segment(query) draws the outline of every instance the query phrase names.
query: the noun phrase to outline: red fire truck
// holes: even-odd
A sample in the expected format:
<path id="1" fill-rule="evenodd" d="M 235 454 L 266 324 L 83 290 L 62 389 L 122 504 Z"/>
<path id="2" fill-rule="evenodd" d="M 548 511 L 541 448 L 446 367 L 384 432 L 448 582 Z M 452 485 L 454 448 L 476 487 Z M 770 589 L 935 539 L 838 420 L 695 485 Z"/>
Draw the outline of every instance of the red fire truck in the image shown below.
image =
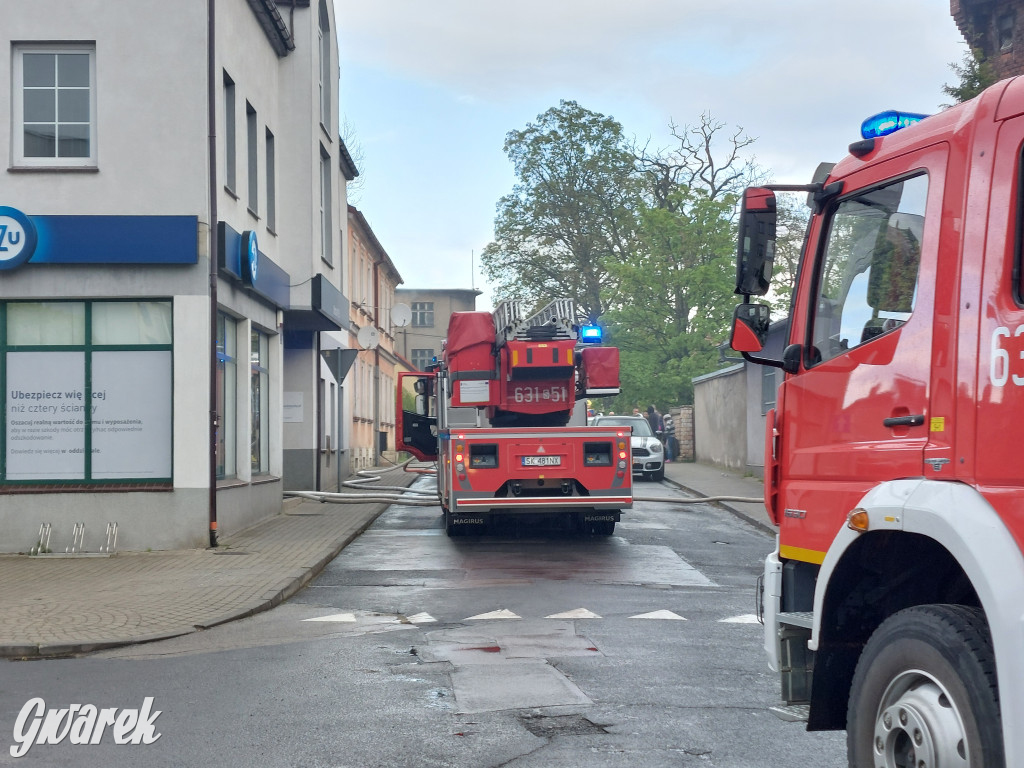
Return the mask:
<path id="1" fill-rule="evenodd" d="M 511 516 L 568 520 L 578 531 L 610 536 L 623 510 L 633 505 L 629 428 L 586 426 L 586 399 L 619 394 L 618 348 L 600 346 L 600 328 L 576 324 L 574 302 L 560 298 L 528 317 L 518 301 L 502 302 L 493 313 L 474 311 L 452 313 L 441 359 L 426 373 L 400 373 L 398 382 L 397 429 L 401 447 L 422 460 L 437 461 L 438 489 L 448 534 L 481 528 Z M 403 393 L 415 392 L 415 409 L 403 408 Z"/>
<path id="2" fill-rule="evenodd" d="M 745 296 L 734 317 L 732 346 L 750 361 L 782 369 L 776 405 L 767 418 L 764 503 L 779 529 L 777 548 L 766 560 L 761 592 L 766 647 L 772 667 L 780 671 L 786 716 L 807 719 L 809 730 L 846 728 L 850 766 L 1024 767 L 1024 468 L 1015 425 L 1024 419 L 1024 77 L 1000 82 L 974 100 L 929 117 L 889 112 L 867 121 L 844 159 L 807 186 L 748 188 L 740 221 L 737 292 Z M 812 209 L 784 341 L 773 355 L 764 348 L 770 325 L 769 308 L 750 299 L 769 293 L 776 224 L 776 191 L 806 191 Z"/>

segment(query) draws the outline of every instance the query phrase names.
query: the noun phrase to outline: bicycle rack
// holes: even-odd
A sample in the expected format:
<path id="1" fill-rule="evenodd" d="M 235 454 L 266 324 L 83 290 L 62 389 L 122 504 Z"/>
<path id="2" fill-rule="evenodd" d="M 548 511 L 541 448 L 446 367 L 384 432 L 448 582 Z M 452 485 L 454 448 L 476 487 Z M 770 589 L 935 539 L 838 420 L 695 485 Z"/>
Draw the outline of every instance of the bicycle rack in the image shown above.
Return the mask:
<path id="1" fill-rule="evenodd" d="M 65 554 L 81 554 L 84 542 L 85 525 L 84 522 L 74 523 L 72 544 L 65 548 Z"/>
<path id="2" fill-rule="evenodd" d="M 41 523 L 37 539 L 37 544 L 29 549 L 29 554 L 34 556 L 44 553 L 49 552 L 49 545 L 52 528 L 51 523 Z"/>
<path id="3" fill-rule="evenodd" d="M 106 541 L 105 545 L 101 545 L 99 551 L 106 554 L 113 554 L 116 552 L 117 536 L 117 532 L 118 526 L 116 522 L 108 522 L 106 528 L 106 533 L 105 535 Z"/>

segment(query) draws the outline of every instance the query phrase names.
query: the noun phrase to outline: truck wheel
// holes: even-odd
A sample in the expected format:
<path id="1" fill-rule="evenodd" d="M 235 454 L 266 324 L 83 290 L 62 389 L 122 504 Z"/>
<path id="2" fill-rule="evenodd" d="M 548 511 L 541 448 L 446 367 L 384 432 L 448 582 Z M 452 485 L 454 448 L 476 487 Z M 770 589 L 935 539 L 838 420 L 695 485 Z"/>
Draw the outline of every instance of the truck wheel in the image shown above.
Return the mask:
<path id="1" fill-rule="evenodd" d="M 1005 768 L 994 657 L 987 625 L 980 609 L 954 605 L 924 605 L 901 610 L 882 623 L 869 640 L 860 656 L 852 682 L 848 709 L 847 728 L 848 759 L 850 768 L 902 768 L 906 766 L 949 766 Z"/>

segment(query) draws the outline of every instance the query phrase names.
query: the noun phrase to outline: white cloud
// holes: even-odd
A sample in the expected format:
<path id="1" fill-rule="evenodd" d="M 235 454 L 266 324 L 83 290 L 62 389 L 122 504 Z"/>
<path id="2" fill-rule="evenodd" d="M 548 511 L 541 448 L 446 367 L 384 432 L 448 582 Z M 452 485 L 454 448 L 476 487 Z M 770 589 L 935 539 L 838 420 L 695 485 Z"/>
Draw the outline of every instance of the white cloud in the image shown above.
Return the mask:
<path id="1" fill-rule="evenodd" d="M 444 246 L 447 253 L 461 229 L 465 251 L 484 247 L 477 233 L 490 226 L 496 200 L 509 189 L 508 175 L 493 172 L 506 163 L 500 151 L 504 137 L 564 97 L 620 120 L 627 134 L 649 137 L 657 147 L 670 144 L 667 123 L 693 124 L 704 111 L 758 139 L 754 149 L 761 164 L 772 168 L 776 180 L 805 181 L 820 160 L 838 160 L 857 137 L 861 119 L 889 107 L 931 112 L 944 100 L 940 87 L 954 78 L 948 66 L 965 51 L 945 0 L 634 0 L 628 4 L 606 0 L 521 0 L 510 5 L 477 0 L 378 0 L 370 3 L 336 2 L 343 70 L 374 73 L 388 86 L 379 93 L 363 94 L 347 115 L 367 137 L 364 144 L 378 176 L 367 180 L 366 205 L 379 207 L 374 219 L 389 227 L 416 226 L 417 217 L 444 218 L 455 230 Z M 381 153 L 431 159 L 430 194 L 422 200 L 423 211 L 384 212 L 382 207 L 403 202 Z M 479 169 L 471 181 L 473 199 L 463 205 L 467 179 L 453 179 L 450 168 Z M 458 223 L 458 209 L 475 210 L 473 222 Z M 413 240 L 413 235 L 395 231 L 395 242 Z M 407 283 L 421 283 L 406 268 Z M 479 195 L 494 195 L 484 205 Z M 385 243 L 390 233 L 377 231 Z"/>

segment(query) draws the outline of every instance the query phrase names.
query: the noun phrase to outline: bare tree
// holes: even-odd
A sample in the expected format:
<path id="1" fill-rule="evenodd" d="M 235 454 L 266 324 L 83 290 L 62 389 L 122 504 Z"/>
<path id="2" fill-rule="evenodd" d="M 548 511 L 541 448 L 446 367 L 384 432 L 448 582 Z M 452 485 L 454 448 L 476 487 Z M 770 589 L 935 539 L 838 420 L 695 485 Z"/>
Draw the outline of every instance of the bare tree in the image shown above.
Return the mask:
<path id="1" fill-rule="evenodd" d="M 353 205 L 357 203 L 365 186 L 366 161 L 365 153 L 356 133 L 355 126 L 344 116 L 341 124 L 339 134 L 359 174 L 353 180 L 346 182 L 347 200 Z"/>
<path id="2" fill-rule="evenodd" d="M 754 155 L 747 155 L 745 150 L 755 143 L 756 139 L 747 135 L 738 125 L 731 134 L 725 135 L 726 124 L 705 111 L 697 124 L 680 126 L 674 122 L 669 123 L 670 132 L 677 142 L 674 148 L 652 151 L 648 143 L 641 147 L 634 142 L 632 149 L 640 169 L 646 177 L 648 194 L 652 197 L 653 207 L 676 211 L 680 199 L 673 193 L 681 187 L 704 191 L 711 200 L 718 200 L 729 194 L 740 194 L 745 187 L 762 182 L 767 174 L 757 167 Z"/>

